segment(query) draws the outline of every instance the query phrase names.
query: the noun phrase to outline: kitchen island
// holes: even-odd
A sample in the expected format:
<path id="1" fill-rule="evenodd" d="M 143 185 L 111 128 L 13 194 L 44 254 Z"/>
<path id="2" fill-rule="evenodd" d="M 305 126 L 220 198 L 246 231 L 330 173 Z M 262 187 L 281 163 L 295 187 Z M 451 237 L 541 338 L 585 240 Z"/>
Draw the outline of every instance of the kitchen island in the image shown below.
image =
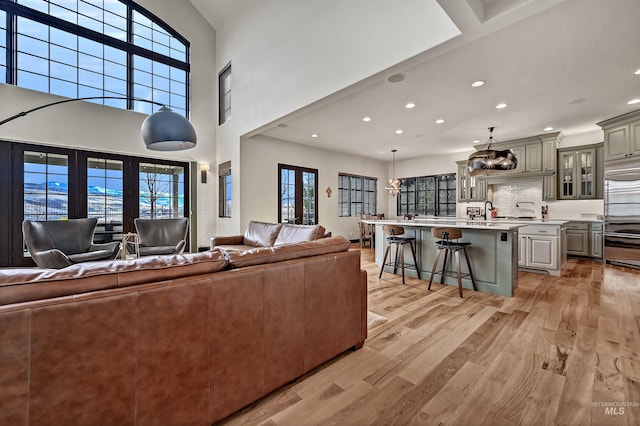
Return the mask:
<path id="1" fill-rule="evenodd" d="M 416 237 L 416 254 L 422 279 L 428 281 L 436 255 L 437 249 L 434 243 L 437 239 L 430 234 L 433 227 L 453 227 L 461 229 L 463 233 L 462 241 L 472 243 L 468 250 L 471 264 L 479 291 L 487 292 L 511 297 L 518 284 L 518 267 L 523 265 L 519 255 L 519 238 L 518 229 L 534 223 L 539 224 L 543 221 L 527 222 L 502 220 L 498 221 L 467 220 L 451 218 L 447 219 L 383 220 L 362 220 L 375 228 L 375 256 L 377 265 L 381 267 L 386 247 L 386 237 L 383 233 L 383 225 L 396 225 L 404 227 L 405 233 Z M 457 277 L 447 275 L 444 279 L 445 284 L 457 286 Z M 470 278 L 464 278 L 463 283 L 464 288 L 474 290 Z M 455 270 L 455 264 L 451 255 L 446 270 Z M 544 221 L 545 224 L 557 226 L 565 222 Z M 408 252 L 405 256 L 405 262 L 410 263 L 413 259 Z M 414 270 L 407 269 L 407 275 L 418 277 Z M 385 266 L 385 272 L 393 273 L 393 267 Z M 466 263 L 461 260 L 462 272 L 466 272 Z M 441 276 L 435 276 L 434 281 L 438 282 Z"/>

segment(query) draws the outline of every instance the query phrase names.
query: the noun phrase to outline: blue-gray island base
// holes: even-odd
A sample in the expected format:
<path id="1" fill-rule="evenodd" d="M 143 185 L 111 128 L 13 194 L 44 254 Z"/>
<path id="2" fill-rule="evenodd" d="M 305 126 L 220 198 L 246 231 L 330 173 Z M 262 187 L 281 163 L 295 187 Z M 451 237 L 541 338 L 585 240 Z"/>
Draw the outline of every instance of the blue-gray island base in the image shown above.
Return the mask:
<path id="1" fill-rule="evenodd" d="M 480 291 L 511 297 L 518 284 L 518 229 L 522 224 L 487 222 L 459 221 L 435 221 L 372 220 L 363 222 L 375 225 L 375 252 L 376 264 L 381 267 L 387 243 L 383 230 L 383 225 L 396 225 L 404 227 L 406 235 L 416 235 L 416 250 L 421 276 L 427 286 L 433 264 L 438 250 L 434 244 L 437 239 L 432 236 L 431 229 L 435 227 L 454 227 L 462 229 L 463 235 L 461 241 L 471 242 L 468 252 L 479 292 Z M 458 286 L 457 278 L 453 276 L 445 276 L 444 284 Z M 452 255 L 447 261 L 447 270 L 455 271 L 455 262 Z M 463 288 L 473 290 L 471 280 L 463 277 Z M 406 275 L 418 278 L 415 271 L 407 268 Z M 412 263 L 412 258 L 410 253 L 405 253 L 405 262 Z M 466 273 L 466 263 L 461 259 L 461 272 Z M 393 267 L 386 266 L 384 272 L 393 273 Z M 434 282 L 440 282 L 440 275 L 435 275 Z M 437 268 L 442 268 L 443 255 Z"/>

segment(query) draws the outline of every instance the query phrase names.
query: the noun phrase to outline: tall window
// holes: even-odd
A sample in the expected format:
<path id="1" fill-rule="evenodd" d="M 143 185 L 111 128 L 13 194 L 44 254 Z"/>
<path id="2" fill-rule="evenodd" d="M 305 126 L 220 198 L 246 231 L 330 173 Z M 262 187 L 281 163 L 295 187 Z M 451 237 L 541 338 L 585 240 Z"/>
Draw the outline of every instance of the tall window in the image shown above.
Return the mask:
<path id="1" fill-rule="evenodd" d="M 24 151 L 24 167 L 23 184 L 24 192 L 23 215 L 24 219 L 41 221 L 46 220 L 56 220 L 69 219 L 69 160 L 67 155 L 43 152 Z"/>
<path id="2" fill-rule="evenodd" d="M 152 219 L 184 217 L 184 185 L 185 167 L 165 164 L 140 163 L 139 168 L 139 217 Z"/>
<path id="3" fill-rule="evenodd" d="M 98 221 L 94 237 L 94 242 L 107 242 L 115 239 L 120 240 L 123 229 L 124 213 L 124 184 L 124 165 L 122 160 L 117 160 L 88 157 L 87 162 L 87 217 L 96 217 Z"/>
<path id="4" fill-rule="evenodd" d="M 231 162 L 227 160 L 227 162 L 220 164 L 218 168 L 219 182 L 219 217 L 231 217 L 232 186 L 231 173 Z"/>
<path id="5" fill-rule="evenodd" d="M 317 209 L 317 189 L 318 181 L 317 177 L 318 171 L 315 169 L 310 169 L 302 167 L 279 164 L 279 197 L 278 202 L 279 206 L 278 217 L 279 222 L 300 224 L 313 225 L 318 223 Z"/>
<path id="6" fill-rule="evenodd" d="M 165 23 L 143 8 L 129 0 L 0 0 L 0 82 L 71 98 L 104 96 L 129 98 L 131 100 L 102 99 L 93 102 L 150 114 L 157 106 L 144 102 L 134 102 L 133 97 L 162 103 L 176 112 L 187 117 L 189 108 L 188 88 L 189 74 L 188 41 Z"/>
<path id="7" fill-rule="evenodd" d="M 373 178 L 343 174 L 339 174 L 339 192 L 338 196 L 339 212 L 339 216 L 359 216 L 362 214 L 368 214 L 375 215 L 377 208 L 377 179 Z"/>
<path id="8" fill-rule="evenodd" d="M 407 178 L 401 179 L 401 191 L 398 198 L 397 205 L 397 214 L 400 215 L 415 213 L 421 215 L 446 216 L 455 216 L 456 212 L 456 178 L 455 174 L 428 176 Z"/>
<path id="9" fill-rule="evenodd" d="M 218 78 L 219 80 L 219 124 L 223 124 L 225 122 L 230 118 L 231 112 L 231 64 L 228 64 L 220 73 Z"/>

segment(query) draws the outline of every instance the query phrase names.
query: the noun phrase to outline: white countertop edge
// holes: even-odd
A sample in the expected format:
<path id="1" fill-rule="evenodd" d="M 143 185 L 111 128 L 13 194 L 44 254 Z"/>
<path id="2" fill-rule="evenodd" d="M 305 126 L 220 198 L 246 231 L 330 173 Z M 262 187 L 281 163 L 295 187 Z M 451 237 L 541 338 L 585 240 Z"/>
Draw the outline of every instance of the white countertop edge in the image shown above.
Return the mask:
<path id="1" fill-rule="evenodd" d="M 378 225 L 394 225 L 410 227 L 445 227 L 450 226 L 463 229 L 472 229 L 493 230 L 506 231 L 515 230 L 528 224 L 522 223 L 504 223 L 497 221 L 484 221 L 450 220 L 451 221 L 443 220 L 432 221 L 424 220 L 362 220 L 363 223 Z"/>

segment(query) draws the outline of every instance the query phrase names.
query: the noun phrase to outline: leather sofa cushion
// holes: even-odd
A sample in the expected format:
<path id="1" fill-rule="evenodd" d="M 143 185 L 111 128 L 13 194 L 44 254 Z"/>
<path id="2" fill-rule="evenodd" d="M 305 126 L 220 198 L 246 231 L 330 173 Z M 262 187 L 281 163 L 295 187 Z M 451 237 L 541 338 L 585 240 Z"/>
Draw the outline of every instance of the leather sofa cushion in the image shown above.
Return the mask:
<path id="1" fill-rule="evenodd" d="M 146 257 L 124 261 L 106 261 L 82 263 L 58 270 L 46 270 L 30 268 L 16 268 L 0 269 L 0 305 L 72 295 L 112 288 L 123 287 L 220 271 L 227 268 L 227 261 L 224 253 L 218 250 L 180 255 Z"/>
<path id="2" fill-rule="evenodd" d="M 293 244 L 283 244 L 272 247 L 261 247 L 243 251 L 227 251 L 226 255 L 231 268 L 238 268 L 256 265 L 272 263 L 336 252 L 348 251 L 350 246 L 350 242 L 340 235 L 335 237 L 327 238 Z"/>
<path id="3" fill-rule="evenodd" d="M 317 239 L 320 231 L 322 236 L 324 233 L 324 228 L 319 225 L 301 225 L 283 224 L 277 237 L 274 244 L 275 245 L 303 242 L 304 241 L 311 241 Z"/>
<path id="4" fill-rule="evenodd" d="M 269 247 L 273 246 L 276 239 L 282 226 L 280 223 L 276 224 L 262 222 L 250 221 L 244 235 L 244 244 L 255 247 Z"/>

